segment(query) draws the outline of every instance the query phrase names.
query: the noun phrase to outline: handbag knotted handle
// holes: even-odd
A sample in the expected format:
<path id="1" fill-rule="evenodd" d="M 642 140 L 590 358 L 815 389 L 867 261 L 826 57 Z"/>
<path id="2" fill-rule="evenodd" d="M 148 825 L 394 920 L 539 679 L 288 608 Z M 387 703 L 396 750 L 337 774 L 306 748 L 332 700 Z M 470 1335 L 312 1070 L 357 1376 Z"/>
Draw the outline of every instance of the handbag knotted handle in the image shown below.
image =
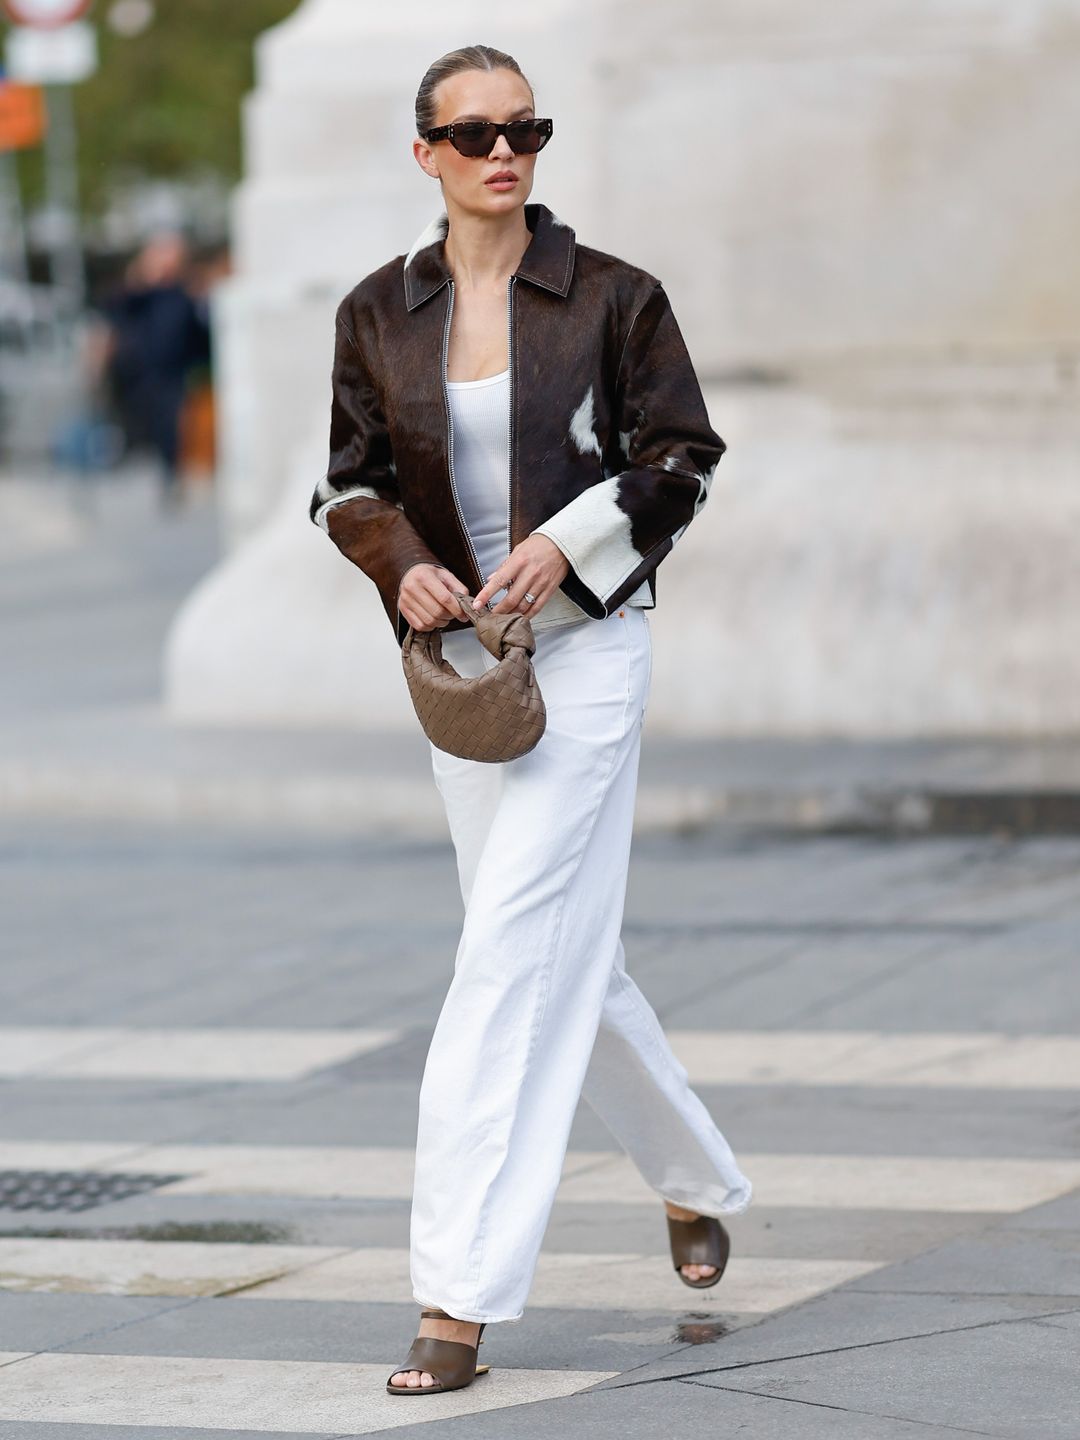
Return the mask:
<path id="1" fill-rule="evenodd" d="M 478 638 L 487 650 L 497 659 L 503 659 L 510 648 L 516 646 L 524 649 L 529 656 L 533 656 L 536 647 L 534 633 L 527 617 L 516 613 L 498 615 L 485 608 L 477 608 L 467 594 L 457 593 L 456 598 L 476 628 Z"/>

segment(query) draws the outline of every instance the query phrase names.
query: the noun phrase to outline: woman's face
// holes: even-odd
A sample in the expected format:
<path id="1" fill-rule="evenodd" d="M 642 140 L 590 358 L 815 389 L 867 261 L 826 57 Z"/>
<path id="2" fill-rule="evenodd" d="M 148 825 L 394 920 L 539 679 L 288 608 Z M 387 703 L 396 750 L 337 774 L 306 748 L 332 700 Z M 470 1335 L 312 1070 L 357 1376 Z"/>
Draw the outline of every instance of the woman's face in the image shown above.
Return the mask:
<path id="1" fill-rule="evenodd" d="M 516 155 L 503 135 L 499 134 L 487 156 L 473 158 L 461 155 L 448 139 L 432 142 L 414 139 L 414 154 L 426 173 L 440 178 L 447 208 L 453 205 L 469 213 L 490 215 L 508 212 L 523 206 L 532 189 L 536 155 Z M 435 91 L 437 109 L 433 124 L 437 126 L 472 119 L 502 122 L 536 115 L 529 86 L 519 74 L 504 67 L 493 71 L 473 70 L 457 73 L 441 81 Z M 486 183 L 489 178 L 506 170 L 518 177 L 516 184 L 498 190 Z"/>

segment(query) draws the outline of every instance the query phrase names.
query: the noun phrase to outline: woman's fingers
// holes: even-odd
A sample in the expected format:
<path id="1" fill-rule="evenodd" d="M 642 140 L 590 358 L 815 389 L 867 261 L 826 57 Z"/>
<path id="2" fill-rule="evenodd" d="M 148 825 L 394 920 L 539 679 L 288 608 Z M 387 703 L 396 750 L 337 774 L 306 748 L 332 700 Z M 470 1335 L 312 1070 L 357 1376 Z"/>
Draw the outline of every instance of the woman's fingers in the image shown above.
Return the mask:
<path id="1" fill-rule="evenodd" d="M 539 607 L 538 603 L 544 587 L 540 572 L 534 564 L 520 564 L 511 578 L 503 574 L 503 570 L 510 570 L 510 561 L 504 561 L 502 566 L 487 582 L 478 595 L 477 602 L 479 609 L 487 604 L 490 596 L 505 588 L 506 592 L 498 602 L 491 607 L 492 613 L 503 614 L 508 612 L 525 611 Z M 526 591 L 538 597 L 533 606 L 527 606 L 522 603 Z"/>
<path id="2" fill-rule="evenodd" d="M 539 611 L 551 592 L 543 579 L 535 576 L 531 583 L 524 576 L 519 576 L 504 598 L 508 609 L 526 614 L 531 614 Z M 526 593 L 532 594 L 534 598 L 530 603 L 525 600 Z"/>
<path id="3" fill-rule="evenodd" d="M 484 608 L 490 601 L 490 597 L 506 586 L 506 579 L 503 574 L 504 569 L 508 571 L 512 560 L 508 559 L 491 575 L 477 595 L 476 602 L 478 608 Z"/>
<path id="4" fill-rule="evenodd" d="M 430 580 L 434 573 L 433 565 L 416 565 L 408 571 L 399 591 L 398 608 L 415 630 L 428 630 L 434 628 L 437 622 L 437 610 Z"/>
<path id="5" fill-rule="evenodd" d="M 569 571 L 569 561 L 559 547 L 545 535 L 531 534 L 516 546 L 488 580 L 476 597 L 476 604 L 482 608 L 498 590 L 506 588 L 508 593 L 492 607 L 492 613 L 502 614 L 514 612 L 530 615 L 537 613 L 552 595 Z M 531 603 L 524 600 L 526 592 L 536 597 Z"/>
<path id="6" fill-rule="evenodd" d="M 502 598 L 492 609 L 494 614 L 517 613 L 530 615 L 538 612 L 552 592 L 550 586 L 528 570 L 523 570 L 513 581 Z M 531 603 L 524 600 L 527 592 L 535 597 Z"/>
<path id="7" fill-rule="evenodd" d="M 441 603 L 450 616 L 464 620 L 469 619 L 456 597 L 458 593 L 468 594 L 468 587 L 460 582 L 449 570 L 443 569 L 439 572 L 442 583 Z"/>
<path id="8" fill-rule="evenodd" d="M 413 629 L 425 631 L 445 625 L 451 618 L 467 619 L 466 615 L 456 598 L 456 591 L 469 592 L 449 569 L 428 564 L 415 566 L 407 572 L 399 593 L 398 607 Z"/>
<path id="9" fill-rule="evenodd" d="M 473 600 L 478 609 L 487 605 L 491 595 L 505 589 L 504 597 L 489 608 L 495 614 L 519 613 L 527 616 L 538 614 L 554 591 L 569 565 L 565 558 L 545 537 L 528 537 L 487 581 Z M 460 592 L 469 595 L 469 590 L 448 567 L 417 563 L 407 571 L 399 593 L 399 610 L 416 630 L 428 630 L 445 625 L 451 619 L 469 619 L 456 597 Z M 534 597 L 530 603 L 524 599 L 527 592 Z M 538 540 L 546 542 L 542 549 L 537 544 Z"/>

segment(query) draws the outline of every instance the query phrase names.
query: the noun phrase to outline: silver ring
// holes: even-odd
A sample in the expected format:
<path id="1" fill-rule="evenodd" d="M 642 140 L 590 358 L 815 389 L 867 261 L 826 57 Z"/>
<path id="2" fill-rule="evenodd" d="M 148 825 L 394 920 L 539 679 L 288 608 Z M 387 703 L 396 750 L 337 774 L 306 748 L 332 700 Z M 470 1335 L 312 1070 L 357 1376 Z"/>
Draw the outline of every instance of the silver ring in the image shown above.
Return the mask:
<path id="1" fill-rule="evenodd" d="M 535 601 L 536 597 L 530 592 L 525 592 L 523 599 L 528 603 L 531 604 Z"/>

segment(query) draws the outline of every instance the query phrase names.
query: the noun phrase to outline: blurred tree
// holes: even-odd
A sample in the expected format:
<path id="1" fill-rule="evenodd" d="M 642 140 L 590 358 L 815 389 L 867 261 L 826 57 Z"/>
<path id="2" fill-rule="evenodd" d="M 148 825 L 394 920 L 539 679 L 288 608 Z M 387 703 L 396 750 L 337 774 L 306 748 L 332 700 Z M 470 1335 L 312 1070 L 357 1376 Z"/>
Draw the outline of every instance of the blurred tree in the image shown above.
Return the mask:
<path id="1" fill-rule="evenodd" d="M 100 64 L 96 75 L 73 88 L 78 131 L 80 201 L 84 216 L 100 214 L 113 183 L 145 177 L 174 179 L 212 170 L 231 182 L 239 178 L 241 163 L 240 101 L 254 84 L 253 45 L 255 37 L 296 10 L 301 0 L 244 0 L 237 4 L 216 0 L 156 0 L 151 23 L 138 35 L 117 34 L 107 22 L 112 0 L 97 0 L 88 19 L 97 29 Z M 25 200 L 34 205 L 44 196 L 44 180 L 41 148 L 21 152 L 18 161 Z"/>

